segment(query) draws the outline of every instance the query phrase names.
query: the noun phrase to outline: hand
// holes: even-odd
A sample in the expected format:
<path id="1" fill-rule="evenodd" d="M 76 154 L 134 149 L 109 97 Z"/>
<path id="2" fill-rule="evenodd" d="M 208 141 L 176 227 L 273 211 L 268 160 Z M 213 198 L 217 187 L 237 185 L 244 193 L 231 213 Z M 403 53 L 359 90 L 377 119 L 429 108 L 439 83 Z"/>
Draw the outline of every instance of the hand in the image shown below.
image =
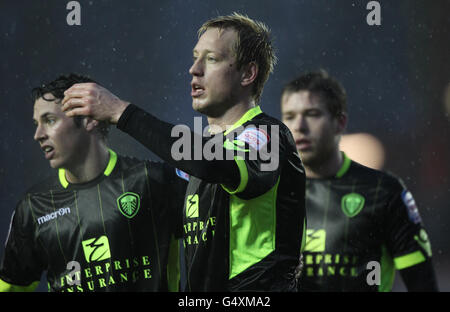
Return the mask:
<path id="1" fill-rule="evenodd" d="M 62 102 L 63 105 L 62 110 L 69 117 L 80 115 L 83 116 L 89 116 L 94 119 L 101 121 L 105 120 L 116 125 L 123 112 L 130 103 L 121 100 L 113 94 L 110 91 L 95 83 L 79 83 L 75 84 L 64 92 L 65 97 Z"/>

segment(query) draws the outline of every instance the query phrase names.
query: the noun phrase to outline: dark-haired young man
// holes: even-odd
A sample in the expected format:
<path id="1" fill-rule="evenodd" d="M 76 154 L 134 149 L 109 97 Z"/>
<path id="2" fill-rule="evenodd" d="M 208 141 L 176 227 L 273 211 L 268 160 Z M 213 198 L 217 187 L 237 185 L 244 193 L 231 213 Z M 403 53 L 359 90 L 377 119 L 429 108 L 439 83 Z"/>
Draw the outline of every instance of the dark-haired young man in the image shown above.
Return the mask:
<path id="1" fill-rule="evenodd" d="M 93 84 L 77 84 L 65 93 L 64 108 L 68 115 L 87 115 L 99 120 L 107 120 L 137 139 L 164 160 L 191 175 L 186 195 L 184 216 L 184 238 L 187 269 L 186 291 L 287 291 L 296 289 L 295 270 L 299 260 L 305 219 L 304 200 L 304 187 L 305 177 L 303 167 L 290 132 L 281 122 L 263 113 L 257 104 L 259 100 L 265 83 L 274 66 L 276 60 L 267 28 L 264 24 L 237 13 L 231 15 L 218 17 L 208 21 L 200 28 L 198 41 L 193 51 L 193 64 L 189 71 L 192 76 L 191 87 L 192 105 L 195 110 L 207 116 L 213 138 L 202 138 L 188 130 L 190 155 L 200 154 L 212 144 L 217 155 L 227 155 L 231 150 L 232 158 L 174 159 L 171 150 L 178 138 L 172 136 L 173 125 L 161 121 L 137 107 L 119 99 L 107 90 Z"/>
<path id="2" fill-rule="evenodd" d="M 33 119 L 36 125 L 35 137 L 52 168 L 57 169 L 54 175 L 30 189 L 17 206 L 14 212 L 3 259 L 0 265 L 0 291 L 32 291 L 38 284 L 42 273 L 46 271 L 50 291 L 82 292 L 93 291 L 166 291 L 178 289 L 179 275 L 177 238 L 181 236 L 181 211 L 187 182 L 176 175 L 175 170 L 166 165 L 119 156 L 107 146 L 106 139 L 108 124 L 99 122 L 89 117 L 67 117 L 62 111 L 63 92 L 76 83 L 94 82 L 88 78 L 72 74 L 57 79 L 33 90 L 34 106 Z"/>
<path id="3" fill-rule="evenodd" d="M 303 255 L 304 267 L 299 283 L 300 291 L 391 291 L 395 270 L 399 270 L 409 291 L 436 291 L 437 286 L 431 259 L 431 248 L 413 197 L 400 180 L 392 175 L 363 166 L 349 159 L 339 148 L 339 141 L 347 123 L 346 96 L 345 91 L 341 85 L 324 71 L 307 73 L 288 83 L 283 90 L 281 102 L 282 117 L 285 124 L 290 128 L 306 169 L 306 206 L 308 218 L 307 239 Z"/>

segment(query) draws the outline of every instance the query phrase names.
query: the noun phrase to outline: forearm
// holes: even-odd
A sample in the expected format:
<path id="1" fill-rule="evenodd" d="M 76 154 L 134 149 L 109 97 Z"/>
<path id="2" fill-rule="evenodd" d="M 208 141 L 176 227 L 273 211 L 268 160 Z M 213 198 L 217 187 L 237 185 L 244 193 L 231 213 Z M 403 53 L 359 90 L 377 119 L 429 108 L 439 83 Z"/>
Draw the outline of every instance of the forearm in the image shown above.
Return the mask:
<path id="1" fill-rule="evenodd" d="M 130 104 L 124 111 L 117 124 L 117 128 L 127 133 L 149 149 L 162 159 L 171 165 L 182 170 L 191 175 L 212 183 L 219 183 L 232 186 L 238 186 L 240 177 L 238 167 L 233 160 L 205 160 L 207 159 L 195 160 L 192 159 L 196 148 L 203 150 L 206 140 L 200 135 L 190 131 L 185 139 L 192 143 L 189 145 L 190 151 L 191 159 L 185 159 L 175 160 L 172 154 L 172 145 L 181 138 L 172 136 L 172 130 L 174 126 L 157 118 L 134 105 Z M 195 146 L 194 142 L 201 142 L 201 145 Z"/>

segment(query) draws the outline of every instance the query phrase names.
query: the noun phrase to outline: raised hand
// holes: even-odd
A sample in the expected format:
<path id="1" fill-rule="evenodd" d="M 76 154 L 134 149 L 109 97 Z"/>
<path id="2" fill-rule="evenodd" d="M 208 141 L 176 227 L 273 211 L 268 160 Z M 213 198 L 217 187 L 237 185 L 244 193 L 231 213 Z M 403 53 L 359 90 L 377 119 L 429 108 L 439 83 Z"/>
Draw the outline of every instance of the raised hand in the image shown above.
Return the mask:
<path id="1" fill-rule="evenodd" d="M 130 103 L 120 99 L 108 90 L 101 86 L 95 83 L 78 83 L 80 84 L 75 84 L 64 92 L 65 97 L 62 102 L 63 106 L 62 109 L 68 117 L 71 117 L 79 115 L 84 116 L 89 116 L 97 120 L 106 120 L 113 124 L 116 124 L 125 109 Z"/>

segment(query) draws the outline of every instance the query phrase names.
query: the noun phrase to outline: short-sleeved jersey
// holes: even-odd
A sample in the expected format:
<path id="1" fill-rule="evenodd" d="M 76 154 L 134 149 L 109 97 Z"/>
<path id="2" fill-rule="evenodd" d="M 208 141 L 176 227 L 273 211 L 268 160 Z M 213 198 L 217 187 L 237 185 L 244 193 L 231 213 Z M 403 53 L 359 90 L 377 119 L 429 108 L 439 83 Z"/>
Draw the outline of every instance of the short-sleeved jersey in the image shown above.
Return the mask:
<path id="1" fill-rule="evenodd" d="M 59 169 L 59 174 L 32 188 L 18 205 L 14 213 L 3 259 L 0 265 L 0 278 L 2 282 L 17 286 L 26 286 L 40 279 L 42 273 L 46 271 L 50 291 L 80 292 L 97 291 L 109 292 L 114 291 L 162 291 L 177 290 L 179 281 L 178 244 L 176 239 L 182 236 L 182 206 L 187 182 L 176 175 L 176 170 L 162 163 L 139 160 L 127 157 L 119 157 L 110 149 L 110 160 L 103 174 L 91 181 L 83 184 L 71 184 L 66 181 L 64 169 Z"/>
<path id="2" fill-rule="evenodd" d="M 238 187 L 232 190 L 221 184 L 209 183 L 191 175 L 187 190 L 184 211 L 184 241 L 187 271 L 186 291 L 288 291 L 295 287 L 294 270 L 299 261 L 302 236 L 297 234 L 303 232 L 305 219 L 305 173 L 291 134 L 285 125 L 262 112 L 258 106 L 247 112 L 239 121 L 224 133 L 224 146 L 226 150 L 242 151 L 243 157 L 234 157 L 240 172 L 240 182 Z M 274 157 L 266 157 L 261 152 L 263 148 Z M 257 154 L 251 158 L 251 151 Z"/>
<path id="3" fill-rule="evenodd" d="M 299 284 L 300 291 L 390 291 L 394 280 L 395 269 L 401 270 L 423 262 L 431 256 L 431 248 L 416 205 L 411 194 L 399 179 L 390 174 L 368 168 L 349 159 L 344 155 L 344 164 L 335 177 L 324 179 L 306 179 L 306 204 L 308 217 L 307 238 L 303 256 L 304 265 Z"/>

